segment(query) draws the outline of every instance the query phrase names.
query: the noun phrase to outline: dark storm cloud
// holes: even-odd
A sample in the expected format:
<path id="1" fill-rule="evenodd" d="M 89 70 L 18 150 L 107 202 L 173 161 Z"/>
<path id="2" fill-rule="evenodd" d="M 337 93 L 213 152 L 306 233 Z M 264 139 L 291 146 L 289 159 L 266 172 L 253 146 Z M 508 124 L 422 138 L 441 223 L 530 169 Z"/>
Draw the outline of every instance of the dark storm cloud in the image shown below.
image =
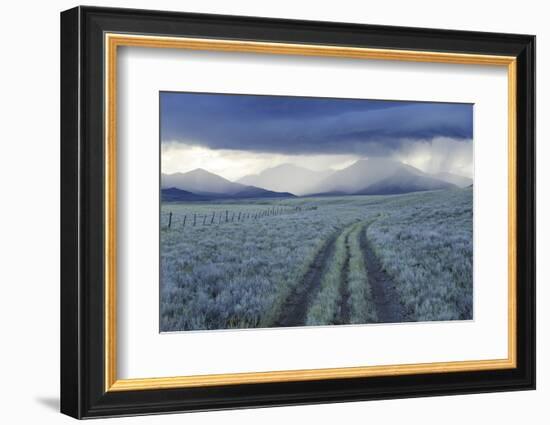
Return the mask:
<path id="1" fill-rule="evenodd" d="M 225 149 L 292 154 L 340 153 L 384 155 L 400 149 L 404 143 L 417 140 L 430 140 L 436 137 L 448 137 L 457 140 L 470 140 L 473 135 L 473 122 L 472 104 L 382 101 L 272 96 L 228 95 L 162 92 L 160 96 L 161 108 L 161 137 L 163 142 L 190 143 L 214 149 Z"/>

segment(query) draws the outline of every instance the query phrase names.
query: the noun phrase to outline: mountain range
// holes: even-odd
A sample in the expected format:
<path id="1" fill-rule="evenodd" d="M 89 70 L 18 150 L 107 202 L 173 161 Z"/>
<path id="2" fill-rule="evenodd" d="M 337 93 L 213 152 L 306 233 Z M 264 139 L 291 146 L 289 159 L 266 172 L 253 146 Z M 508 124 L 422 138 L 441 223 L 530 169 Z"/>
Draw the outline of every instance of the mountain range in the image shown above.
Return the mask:
<path id="1" fill-rule="evenodd" d="M 238 183 L 232 182 L 222 177 L 199 168 L 186 173 L 162 174 L 161 178 L 162 198 L 163 201 L 186 201 L 224 199 L 264 198 L 296 197 L 292 193 L 278 192 L 264 189 L 250 185 L 245 185 Z"/>
<path id="2" fill-rule="evenodd" d="M 202 169 L 196 169 L 186 173 L 163 174 L 161 182 L 163 201 L 198 201 L 202 200 L 289 197 L 310 195 L 321 196 L 350 195 L 375 195 L 398 194 L 421 191 L 447 189 L 459 187 L 466 187 L 472 184 L 471 179 L 449 173 L 429 174 L 409 165 L 397 161 L 384 158 L 371 158 L 359 160 L 342 170 L 313 171 L 291 164 L 285 164 L 267 169 L 258 174 L 248 175 L 234 182 Z"/>

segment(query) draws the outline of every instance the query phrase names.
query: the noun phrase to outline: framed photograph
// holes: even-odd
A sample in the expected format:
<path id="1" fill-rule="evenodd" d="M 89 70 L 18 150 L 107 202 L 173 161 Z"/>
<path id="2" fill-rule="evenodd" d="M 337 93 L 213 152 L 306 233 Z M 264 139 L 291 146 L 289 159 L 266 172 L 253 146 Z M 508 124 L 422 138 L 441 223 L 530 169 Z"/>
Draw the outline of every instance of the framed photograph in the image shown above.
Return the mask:
<path id="1" fill-rule="evenodd" d="M 61 412 L 79 418 L 535 389 L 535 36 L 119 9 L 79 7 L 61 13 L 61 258 Z"/>

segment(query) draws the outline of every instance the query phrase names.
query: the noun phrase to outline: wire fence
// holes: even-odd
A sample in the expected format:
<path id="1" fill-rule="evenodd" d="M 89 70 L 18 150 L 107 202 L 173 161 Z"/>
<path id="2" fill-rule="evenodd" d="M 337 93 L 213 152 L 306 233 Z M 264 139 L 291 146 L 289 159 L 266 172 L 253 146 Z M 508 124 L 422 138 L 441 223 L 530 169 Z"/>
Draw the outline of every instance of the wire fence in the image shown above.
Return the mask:
<path id="1" fill-rule="evenodd" d="M 233 211 L 228 209 L 222 210 L 216 210 L 209 212 L 189 212 L 176 214 L 171 211 L 161 212 L 161 226 L 166 229 L 183 228 L 188 227 L 221 225 L 228 223 L 241 223 L 253 221 L 257 221 L 262 219 L 316 209 L 318 206 L 313 206 L 303 207 L 299 206 L 293 207 L 282 207 L 274 206 L 267 209 L 257 210 L 243 210 Z"/>

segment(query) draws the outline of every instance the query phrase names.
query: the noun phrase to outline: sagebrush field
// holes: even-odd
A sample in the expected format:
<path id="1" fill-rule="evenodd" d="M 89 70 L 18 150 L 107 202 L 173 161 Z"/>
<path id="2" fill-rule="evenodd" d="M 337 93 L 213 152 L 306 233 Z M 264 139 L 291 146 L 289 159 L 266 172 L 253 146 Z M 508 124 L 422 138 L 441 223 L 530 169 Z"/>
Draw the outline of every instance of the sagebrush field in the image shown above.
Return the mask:
<path id="1" fill-rule="evenodd" d="M 161 206 L 160 266 L 161 272 L 160 300 L 160 331 L 169 331 L 348 324 L 472 319 L 472 191 L 471 187 L 411 193 L 402 195 L 309 197 L 274 199 L 221 200 L 200 202 L 164 202 Z"/>

